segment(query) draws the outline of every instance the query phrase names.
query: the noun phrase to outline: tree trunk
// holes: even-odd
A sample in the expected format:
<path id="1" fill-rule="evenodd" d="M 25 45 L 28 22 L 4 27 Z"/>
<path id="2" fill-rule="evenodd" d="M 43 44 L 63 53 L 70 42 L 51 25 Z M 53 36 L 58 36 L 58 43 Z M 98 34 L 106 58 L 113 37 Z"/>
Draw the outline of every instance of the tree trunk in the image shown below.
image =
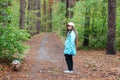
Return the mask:
<path id="1" fill-rule="evenodd" d="M 37 35 L 40 31 L 41 23 L 40 16 L 41 16 L 40 12 L 41 14 L 40 10 L 41 12 L 40 5 L 40 0 L 36 0 L 36 7 L 38 11 L 37 15 L 38 19 L 36 23 L 37 33 Z"/>
<path id="2" fill-rule="evenodd" d="M 70 5 L 69 3 L 70 9 L 70 13 L 69 11 L 70 15 L 69 15 L 71 19 L 72 17 L 73 19 L 73 8 L 75 4 L 75 0 L 69 0 Z"/>
<path id="3" fill-rule="evenodd" d="M 48 8 L 49 12 L 49 22 L 50 20 L 49 25 L 49 29 L 51 30 L 49 30 L 51 33 L 52 29 L 52 10 L 53 0 L 49 0 L 49 10 Z"/>
<path id="4" fill-rule="evenodd" d="M 84 37 L 83 46 L 88 47 L 89 45 L 89 32 L 90 20 L 90 9 L 87 5 L 86 10 L 85 18 L 84 31 Z"/>
<path id="5" fill-rule="evenodd" d="M 116 46 L 115 48 L 116 44 L 116 35 L 115 37 L 116 33 L 116 0 L 108 0 L 108 28 L 107 41 L 106 53 L 108 54 L 115 55 L 116 53 Z"/>
<path id="6" fill-rule="evenodd" d="M 69 0 L 66 0 L 66 17 L 69 18 L 69 10 L 68 12 L 69 6 Z"/>
<path id="7" fill-rule="evenodd" d="M 25 8 L 26 4 L 25 0 L 20 0 L 20 29 L 24 29 L 25 27 L 25 10 L 26 6 Z"/>
<path id="8" fill-rule="evenodd" d="M 65 3 L 65 0 L 61 0 L 61 2 Z"/>
<path id="9" fill-rule="evenodd" d="M 32 0 L 28 0 L 28 11 L 33 9 L 32 8 L 32 6 L 31 8 L 32 4 Z"/>
<path id="10" fill-rule="evenodd" d="M 73 10 L 72 10 L 75 4 L 75 0 L 66 0 L 66 17 L 71 19 L 73 16 Z"/>
<path id="11" fill-rule="evenodd" d="M 44 24 L 42 28 L 42 32 L 47 31 L 45 30 L 47 25 L 46 24 L 46 0 L 44 0 L 43 5 L 43 18 Z"/>

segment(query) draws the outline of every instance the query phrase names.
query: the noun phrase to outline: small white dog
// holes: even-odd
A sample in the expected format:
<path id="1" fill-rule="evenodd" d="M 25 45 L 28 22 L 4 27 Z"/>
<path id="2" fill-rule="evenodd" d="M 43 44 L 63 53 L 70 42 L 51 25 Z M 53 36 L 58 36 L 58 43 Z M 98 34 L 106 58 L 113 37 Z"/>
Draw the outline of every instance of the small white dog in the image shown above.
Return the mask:
<path id="1" fill-rule="evenodd" d="M 19 60 L 13 60 L 11 64 L 12 64 L 12 67 L 14 71 L 20 71 L 20 68 L 21 64 Z"/>

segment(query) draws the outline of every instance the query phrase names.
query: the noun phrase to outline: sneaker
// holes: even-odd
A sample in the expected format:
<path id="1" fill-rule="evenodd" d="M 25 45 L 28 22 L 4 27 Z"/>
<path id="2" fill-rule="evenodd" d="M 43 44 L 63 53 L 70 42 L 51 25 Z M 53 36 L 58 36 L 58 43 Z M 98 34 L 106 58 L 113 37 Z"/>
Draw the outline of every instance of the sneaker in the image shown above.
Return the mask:
<path id="1" fill-rule="evenodd" d="M 65 70 L 64 73 L 73 73 L 73 71 L 67 70 Z"/>

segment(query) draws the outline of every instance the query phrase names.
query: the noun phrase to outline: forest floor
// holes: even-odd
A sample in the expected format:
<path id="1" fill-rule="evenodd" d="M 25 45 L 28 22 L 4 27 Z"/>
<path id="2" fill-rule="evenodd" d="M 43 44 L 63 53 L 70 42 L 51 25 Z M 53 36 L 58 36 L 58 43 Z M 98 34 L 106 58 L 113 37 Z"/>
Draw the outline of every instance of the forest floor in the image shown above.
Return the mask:
<path id="1" fill-rule="evenodd" d="M 30 49 L 25 58 L 21 66 L 21 70 L 17 72 L 13 71 L 12 72 L 11 65 L 7 65 L 3 63 L 0 63 L 0 80 L 120 80 L 120 56 L 119 54 L 115 55 L 107 55 L 106 56 L 105 51 L 99 50 L 86 50 L 88 51 L 82 50 L 78 50 L 77 52 L 77 56 L 74 57 L 74 73 L 72 74 L 65 74 L 63 71 L 67 69 L 66 64 L 64 59 L 63 50 L 64 44 L 63 46 L 63 41 L 54 33 L 44 33 L 42 34 L 33 36 L 30 40 L 25 43 L 25 44 L 30 46 Z"/>

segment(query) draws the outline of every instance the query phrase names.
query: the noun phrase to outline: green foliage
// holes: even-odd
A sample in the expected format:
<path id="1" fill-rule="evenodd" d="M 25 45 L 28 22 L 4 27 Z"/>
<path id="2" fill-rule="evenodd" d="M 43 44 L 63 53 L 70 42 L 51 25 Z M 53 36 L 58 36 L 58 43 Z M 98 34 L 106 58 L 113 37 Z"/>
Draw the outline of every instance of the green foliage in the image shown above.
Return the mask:
<path id="1" fill-rule="evenodd" d="M 24 41 L 27 40 L 29 35 L 28 36 L 28 32 L 27 34 L 24 30 L 19 30 L 19 29 L 14 27 L 10 25 L 11 26 L 4 27 L 0 27 L 0 33 L 1 31 L 0 36 L 0 46 L 1 44 L 0 49 L 0 58 L 12 59 L 14 56 L 15 54 L 15 57 L 19 58 L 21 57 L 17 55 L 23 54 L 23 53 L 26 48 L 23 44 Z"/>
<path id="2" fill-rule="evenodd" d="M 0 0 L 0 4 L 2 4 L 2 6 L 0 6 L 0 10 L 3 10 L 3 12 L 0 12 L 0 14 L 4 14 L 1 16 L 0 17 L 0 59 L 10 60 L 14 58 L 22 59 L 21 55 L 22 57 L 24 50 L 28 47 L 24 45 L 23 42 L 27 40 L 29 36 L 29 34 L 24 30 L 20 30 L 19 27 L 19 4 L 18 0 L 9 0 L 11 1 L 5 0 L 7 1 L 3 0 L 1 2 Z"/>
<path id="3" fill-rule="evenodd" d="M 116 43 L 118 47 L 116 48 L 120 50 L 120 1 L 117 1 L 117 5 L 116 10 L 117 10 L 116 19 Z"/>
<path id="4" fill-rule="evenodd" d="M 106 44 L 107 30 L 107 2 L 106 2 L 103 0 L 88 0 L 86 1 L 81 1 L 77 2 L 75 7 L 74 8 L 74 16 L 72 20 L 75 23 L 77 31 L 78 31 L 79 39 L 81 43 L 82 46 L 82 44 L 84 35 L 84 31 L 86 27 L 85 26 L 86 21 L 85 20 L 85 16 L 91 17 L 90 18 L 90 25 L 87 31 L 88 31 L 87 33 L 89 34 L 89 38 L 90 44 L 89 42 L 89 47 L 96 48 L 105 48 Z M 86 14 L 86 8 L 89 8 L 90 12 L 87 16 Z"/>
<path id="5" fill-rule="evenodd" d="M 7 15 L 9 15 L 9 8 L 8 8 L 11 2 L 10 0 L 1 0 L 0 3 L 0 23 L 4 24 L 4 25 L 8 23 L 9 21 L 10 23 L 10 18 L 8 17 L 11 17 Z"/>
<path id="6" fill-rule="evenodd" d="M 18 28 L 19 27 L 20 13 L 20 1 L 18 0 L 11 0 L 11 6 L 9 6 L 9 10 L 7 11 L 9 11 L 9 15 L 8 15 L 11 22 L 10 23 L 11 25 Z"/>
<path id="7" fill-rule="evenodd" d="M 36 14 L 39 12 L 36 10 L 32 10 L 28 11 L 25 12 L 29 13 L 27 15 L 27 23 L 25 28 L 28 29 L 29 33 L 33 34 L 36 33 L 36 22 L 39 18 L 39 20 L 41 19 L 36 16 Z"/>
<path id="8" fill-rule="evenodd" d="M 0 66 L 0 71 L 4 71 L 5 69 L 1 67 Z"/>
<path id="9" fill-rule="evenodd" d="M 66 27 L 65 27 L 67 20 L 65 16 L 66 14 L 66 8 L 64 3 L 58 2 L 60 3 L 57 3 L 53 5 L 52 18 L 52 25 L 53 31 L 57 32 L 59 35 L 64 35 Z"/>

